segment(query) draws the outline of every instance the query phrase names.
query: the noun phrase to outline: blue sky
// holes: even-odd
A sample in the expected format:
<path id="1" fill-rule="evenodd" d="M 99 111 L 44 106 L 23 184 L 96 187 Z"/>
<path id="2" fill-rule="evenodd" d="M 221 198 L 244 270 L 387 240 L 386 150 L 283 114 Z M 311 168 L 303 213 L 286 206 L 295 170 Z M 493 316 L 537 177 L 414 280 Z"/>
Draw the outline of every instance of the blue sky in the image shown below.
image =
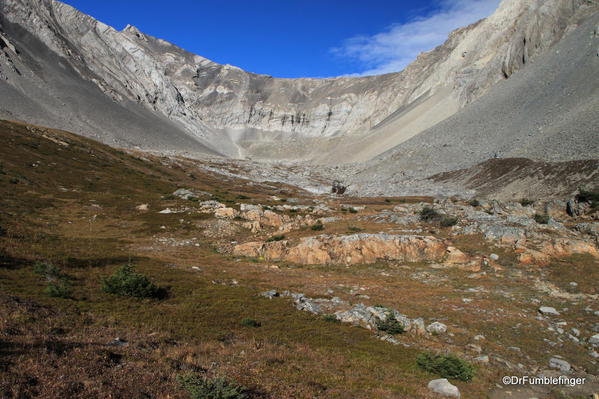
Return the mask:
<path id="1" fill-rule="evenodd" d="M 345 75 L 364 75 L 391 72 L 401 70 L 422 51 L 427 51 L 442 43 L 450 31 L 489 15 L 495 10 L 500 0 L 255 0 L 206 1 L 202 0 L 64 0 L 69 4 L 118 29 L 122 29 L 128 24 L 134 25 L 143 32 L 169 41 L 187 50 L 222 64 L 231 64 L 252 72 L 282 77 L 325 77 Z"/>

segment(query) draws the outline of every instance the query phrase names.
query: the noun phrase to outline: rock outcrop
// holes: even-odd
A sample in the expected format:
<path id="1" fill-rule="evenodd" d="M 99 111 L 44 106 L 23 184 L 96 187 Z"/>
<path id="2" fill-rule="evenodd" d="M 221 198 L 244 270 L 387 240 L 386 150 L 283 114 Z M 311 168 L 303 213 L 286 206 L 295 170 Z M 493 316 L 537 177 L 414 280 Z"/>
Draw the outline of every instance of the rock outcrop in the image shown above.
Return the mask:
<path id="1" fill-rule="evenodd" d="M 303 238 L 295 245 L 286 240 L 271 242 L 250 242 L 234 246 L 233 254 L 237 256 L 262 257 L 267 260 L 286 261 L 301 264 L 351 264 L 372 263 L 383 260 L 390 260 L 408 262 L 435 262 L 442 261 L 447 255 L 447 246 L 444 241 L 433 237 L 406 235 L 374 234 L 359 234 L 340 236 L 322 235 L 314 237 Z"/>

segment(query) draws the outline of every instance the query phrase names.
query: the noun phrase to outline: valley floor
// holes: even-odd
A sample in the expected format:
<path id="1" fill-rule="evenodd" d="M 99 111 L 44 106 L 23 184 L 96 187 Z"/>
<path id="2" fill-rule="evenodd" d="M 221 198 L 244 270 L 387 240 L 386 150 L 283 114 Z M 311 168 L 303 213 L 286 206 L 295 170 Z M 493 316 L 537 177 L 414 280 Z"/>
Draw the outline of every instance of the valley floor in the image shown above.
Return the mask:
<path id="1" fill-rule="evenodd" d="M 177 377 L 193 374 L 211 380 L 221 377 L 244 387 L 246 398 L 438 398 L 426 385 L 441 376 L 418 365 L 421 353 L 450 354 L 474 366 L 473 379 L 449 378 L 464 398 L 585 398 L 599 390 L 599 267 L 597 198 L 578 198 L 575 217 L 568 216 L 561 201 L 514 202 L 442 200 L 431 197 L 345 197 L 324 193 L 327 175 L 313 176 L 313 192 L 264 178 L 243 179 L 233 163 L 226 167 L 209 162 L 120 151 L 65 132 L 4 121 L 0 123 L 0 322 L 0 396 L 4 398 L 190 398 Z M 162 298 L 141 299 L 105 293 L 102 280 L 128 263 L 167 292 Z M 503 376 L 547 375 L 586 378 L 579 386 L 512 386 L 501 384 Z M 381 321 L 396 319 L 402 332 L 388 330 Z M 66 291 L 58 295 L 47 288 L 62 284 Z M 42 265 L 55 267 L 53 274 L 39 270 Z"/>

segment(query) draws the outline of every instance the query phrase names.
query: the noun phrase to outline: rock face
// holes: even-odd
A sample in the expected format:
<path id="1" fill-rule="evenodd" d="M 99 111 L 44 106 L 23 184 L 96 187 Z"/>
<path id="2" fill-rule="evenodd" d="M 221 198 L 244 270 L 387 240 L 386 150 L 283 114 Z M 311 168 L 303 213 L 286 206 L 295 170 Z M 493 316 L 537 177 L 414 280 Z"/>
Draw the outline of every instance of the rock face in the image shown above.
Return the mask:
<path id="1" fill-rule="evenodd" d="M 393 260 L 409 262 L 430 262 L 443 260 L 447 252 L 447 246 L 443 241 L 433 237 L 415 236 L 406 236 L 383 234 L 364 234 L 340 236 L 323 235 L 314 237 L 303 238 L 297 245 L 292 245 L 286 240 L 274 242 L 253 242 L 237 245 L 232 252 L 237 256 L 262 257 L 268 260 L 275 260 L 286 261 L 301 264 L 349 264 L 372 263 L 381 260 Z"/>
<path id="2" fill-rule="evenodd" d="M 28 119 L 81 133 L 122 146 L 140 146 L 144 148 L 226 154 L 233 157 L 246 156 L 292 159 L 318 159 L 329 162 L 369 159 L 444 119 L 485 93 L 498 82 L 507 78 L 537 55 L 559 41 L 576 20 L 577 13 L 585 13 L 589 7 L 581 0 L 504 0 L 495 14 L 487 19 L 453 32 L 444 45 L 421 55 L 403 72 L 371 77 L 319 79 L 281 79 L 249 73 L 232 66 L 218 64 L 143 33 L 130 25 L 120 32 L 56 0 L 5 0 L 0 4 L 2 48 L 0 60 L 1 85 L 4 99 L 0 101 L 1 116 Z M 150 115 L 155 122 L 147 135 L 122 132 L 122 127 L 99 119 L 117 115 L 125 119 L 129 114 L 132 127 L 143 120 L 134 114 Z M 71 119 L 59 117 L 82 106 L 80 99 L 101 104 L 84 110 L 84 118 L 77 111 Z M 344 160 L 337 157 L 339 142 L 355 150 L 343 152 Z M 43 80 L 43 73 L 61 78 L 54 82 Z M 402 129 L 414 116 L 418 122 Z M 81 94 L 72 95 L 73 87 L 81 88 Z M 50 70 L 58 63 L 64 66 L 61 70 Z M 314 141 L 323 145 L 306 146 Z"/>

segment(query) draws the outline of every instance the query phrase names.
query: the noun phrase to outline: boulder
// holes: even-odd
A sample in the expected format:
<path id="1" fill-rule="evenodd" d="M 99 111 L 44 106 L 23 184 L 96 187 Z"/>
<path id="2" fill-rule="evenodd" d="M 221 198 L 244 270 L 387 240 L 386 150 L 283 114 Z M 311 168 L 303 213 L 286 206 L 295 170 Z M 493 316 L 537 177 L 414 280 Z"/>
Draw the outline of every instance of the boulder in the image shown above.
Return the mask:
<path id="1" fill-rule="evenodd" d="M 431 324 L 425 329 L 430 333 L 436 335 L 438 335 L 443 334 L 447 332 L 447 326 L 444 324 L 439 322 L 435 322 Z"/>
<path id="2" fill-rule="evenodd" d="M 560 370 L 562 372 L 566 373 L 570 371 L 571 369 L 571 365 L 566 361 L 562 359 L 556 357 L 552 357 L 549 361 L 549 367 L 551 368 Z"/>
<path id="3" fill-rule="evenodd" d="M 226 207 L 225 206 L 225 205 L 217 201 L 213 200 L 208 200 L 210 201 L 204 201 L 200 203 L 199 204 L 199 211 L 203 213 L 212 213 L 216 211 L 217 209 Z"/>
<path id="4" fill-rule="evenodd" d="M 357 304 L 351 309 L 347 311 L 342 312 L 338 312 L 335 314 L 337 319 L 343 322 L 351 323 L 357 325 L 363 325 L 371 329 L 374 324 L 376 320 L 375 317 L 368 309 L 364 304 Z"/>
<path id="5" fill-rule="evenodd" d="M 451 384 L 446 378 L 439 379 L 433 380 L 428 383 L 428 389 L 435 393 L 436 393 L 445 397 L 451 397 L 458 398 L 460 397 L 460 393 L 458 388 L 452 384 Z"/>
<path id="6" fill-rule="evenodd" d="M 560 314 L 555 308 L 547 306 L 541 306 L 538 311 L 542 314 L 545 315 L 559 316 Z"/>
<path id="7" fill-rule="evenodd" d="M 571 199 L 567 202 L 566 207 L 566 212 L 569 216 L 574 217 L 579 216 L 580 214 L 580 210 L 578 204 L 574 199 Z"/>
<path id="8" fill-rule="evenodd" d="M 452 246 L 448 246 L 447 249 L 447 258 L 445 262 L 445 263 L 452 264 L 463 264 L 468 263 L 471 259 L 470 257 L 463 252 L 457 248 Z"/>
<path id="9" fill-rule="evenodd" d="M 590 337 L 588 342 L 592 345 L 595 346 L 599 346 L 599 334 L 596 334 Z"/>
<path id="10" fill-rule="evenodd" d="M 415 334 L 422 335 L 426 333 L 425 323 L 423 319 L 422 318 L 412 319 L 412 325 L 411 332 Z"/>
<path id="11" fill-rule="evenodd" d="M 189 200 L 196 198 L 197 198 L 196 194 L 190 190 L 181 188 L 181 189 L 176 190 L 172 195 L 178 197 L 182 199 Z"/>

